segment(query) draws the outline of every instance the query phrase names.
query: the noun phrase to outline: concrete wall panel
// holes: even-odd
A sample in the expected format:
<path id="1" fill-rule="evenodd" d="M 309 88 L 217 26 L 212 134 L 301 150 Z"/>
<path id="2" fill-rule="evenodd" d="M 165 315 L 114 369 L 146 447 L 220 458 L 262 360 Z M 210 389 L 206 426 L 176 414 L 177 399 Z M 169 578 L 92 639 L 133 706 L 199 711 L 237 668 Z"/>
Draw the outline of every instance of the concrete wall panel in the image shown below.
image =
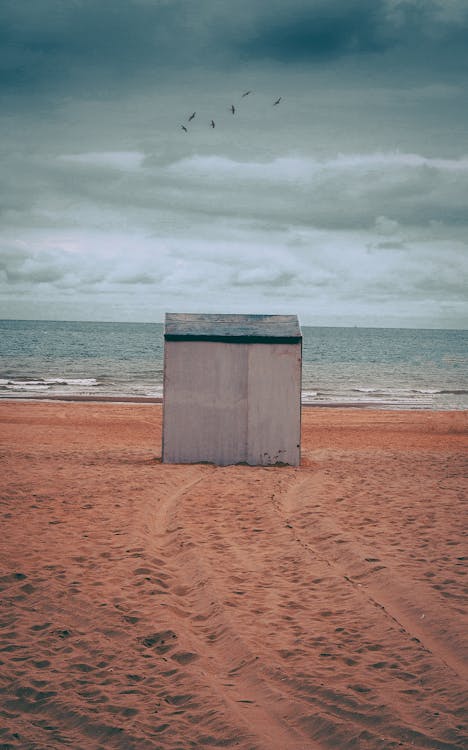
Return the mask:
<path id="1" fill-rule="evenodd" d="M 186 463 L 206 461 L 221 465 L 244 462 L 247 455 L 247 401 L 248 345 L 197 341 L 166 341 L 165 348 L 164 405 L 163 434 L 163 462 Z"/>
<path id="2" fill-rule="evenodd" d="M 279 462 L 294 465 L 300 464 L 300 411 L 301 381 L 301 344 L 251 344 L 249 348 L 248 375 L 248 394 L 247 463 L 254 465 L 271 465 Z"/>

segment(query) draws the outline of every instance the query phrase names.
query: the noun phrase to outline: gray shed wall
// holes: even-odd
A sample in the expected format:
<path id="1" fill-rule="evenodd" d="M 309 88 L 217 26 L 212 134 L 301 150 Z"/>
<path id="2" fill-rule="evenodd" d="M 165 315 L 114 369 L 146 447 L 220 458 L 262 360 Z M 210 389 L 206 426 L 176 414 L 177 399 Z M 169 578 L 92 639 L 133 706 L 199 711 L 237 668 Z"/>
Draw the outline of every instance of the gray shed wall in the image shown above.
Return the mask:
<path id="1" fill-rule="evenodd" d="M 280 462 L 298 466 L 300 459 L 301 344 L 261 344 L 202 341 L 165 341 L 165 356 L 163 440 L 163 461 L 169 463 L 187 463 L 207 461 L 222 465 L 245 462 L 252 465 L 269 465 Z"/>

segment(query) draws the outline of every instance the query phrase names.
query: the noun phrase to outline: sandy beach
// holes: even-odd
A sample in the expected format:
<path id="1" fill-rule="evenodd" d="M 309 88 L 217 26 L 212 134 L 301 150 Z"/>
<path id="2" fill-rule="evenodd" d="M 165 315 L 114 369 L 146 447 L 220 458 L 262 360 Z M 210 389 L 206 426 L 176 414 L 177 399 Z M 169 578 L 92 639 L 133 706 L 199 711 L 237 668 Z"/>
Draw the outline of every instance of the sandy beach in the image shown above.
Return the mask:
<path id="1" fill-rule="evenodd" d="M 466 749 L 468 745 L 468 629 L 466 583 L 467 412 L 393 411 L 307 408 L 303 410 L 302 462 L 299 468 L 161 464 L 161 404 L 30 402 L 0 402 L 1 475 L 0 616 L 0 749 L 144 750 L 235 747 L 244 750 L 392 750 L 396 748 Z"/>

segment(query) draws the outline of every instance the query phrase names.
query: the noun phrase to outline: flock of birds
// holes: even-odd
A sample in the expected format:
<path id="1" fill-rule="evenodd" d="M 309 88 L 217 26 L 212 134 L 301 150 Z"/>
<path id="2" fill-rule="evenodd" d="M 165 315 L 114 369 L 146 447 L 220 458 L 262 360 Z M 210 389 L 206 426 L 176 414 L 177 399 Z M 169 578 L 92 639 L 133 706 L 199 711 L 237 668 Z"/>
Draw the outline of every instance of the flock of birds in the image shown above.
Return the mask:
<path id="1" fill-rule="evenodd" d="M 188 118 L 187 122 L 190 123 L 196 116 L 198 112 L 193 112 Z M 232 103 L 229 108 L 229 109 L 234 116 L 236 112 L 236 107 Z M 277 106 L 281 102 L 282 98 L 281 96 L 273 102 L 272 106 Z M 249 90 L 242 93 L 241 98 L 244 98 L 253 93 Z M 182 123 L 181 128 L 185 133 L 188 133 L 188 127 Z M 215 121 L 211 118 L 210 127 L 213 128 L 217 127 Z"/>

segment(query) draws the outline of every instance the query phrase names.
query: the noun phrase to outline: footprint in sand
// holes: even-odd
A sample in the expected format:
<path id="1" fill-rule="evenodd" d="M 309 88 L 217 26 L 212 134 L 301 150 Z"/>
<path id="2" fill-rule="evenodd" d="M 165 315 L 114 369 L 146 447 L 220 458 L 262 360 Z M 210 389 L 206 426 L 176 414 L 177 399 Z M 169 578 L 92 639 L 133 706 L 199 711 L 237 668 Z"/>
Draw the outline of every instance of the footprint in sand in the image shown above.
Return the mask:
<path id="1" fill-rule="evenodd" d="M 88 673 L 94 671 L 95 667 L 91 665 L 84 663 L 79 662 L 81 663 L 76 663 L 71 665 L 71 668 L 79 671 L 84 673 Z"/>
<path id="2" fill-rule="evenodd" d="M 48 628 L 52 624 L 49 622 L 47 622 L 45 623 L 32 626 L 31 625 L 31 630 L 36 632 L 37 631 L 41 631 Z"/>
<path id="3" fill-rule="evenodd" d="M 62 639 L 65 639 L 70 637 L 71 635 L 71 631 L 67 629 L 60 629 L 55 631 L 54 631 L 56 636 Z"/>
<path id="4" fill-rule="evenodd" d="M 178 695 L 168 695 L 164 697 L 165 702 L 171 705 L 178 707 L 186 704 L 193 699 L 193 695 L 189 694 L 182 694 Z"/>
<path id="5" fill-rule="evenodd" d="M 177 638 L 177 635 L 171 630 L 167 630 L 155 633 L 139 639 L 140 643 L 147 648 L 154 648 L 159 654 L 163 654 L 170 650 L 175 646 L 174 642 Z"/>
<path id="6" fill-rule="evenodd" d="M 366 693 L 371 692 L 371 689 L 366 686 L 358 684 L 356 685 L 348 685 L 348 688 L 356 692 L 361 693 Z"/>
<path id="7" fill-rule="evenodd" d="M 181 665 L 185 665 L 191 663 L 199 658 L 198 654 L 190 652 L 178 652 L 173 654 L 172 654 L 171 658 Z"/>
<path id="8" fill-rule="evenodd" d="M 39 669 L 43 669 L 49 667 L 50 665 L 50 661 L 46 660 L 41 660 L 37 661 L 33 661 L 33 665 L 37 668 Z"/>
<path id="9" fill-rule="evenodd" d="M 130 682 L 139 682 L 143 680 L 145 678 L 141 675 L 137 674 L 127 674 L 126 677 Z"/>
<path id="10" fill-rule="evenodd" d="M 126 614 L 123 618 L 124 620 L 130 624 L 135 624 L 139 622 L 141 618 L 137 616 L 127 615 Z"/>

